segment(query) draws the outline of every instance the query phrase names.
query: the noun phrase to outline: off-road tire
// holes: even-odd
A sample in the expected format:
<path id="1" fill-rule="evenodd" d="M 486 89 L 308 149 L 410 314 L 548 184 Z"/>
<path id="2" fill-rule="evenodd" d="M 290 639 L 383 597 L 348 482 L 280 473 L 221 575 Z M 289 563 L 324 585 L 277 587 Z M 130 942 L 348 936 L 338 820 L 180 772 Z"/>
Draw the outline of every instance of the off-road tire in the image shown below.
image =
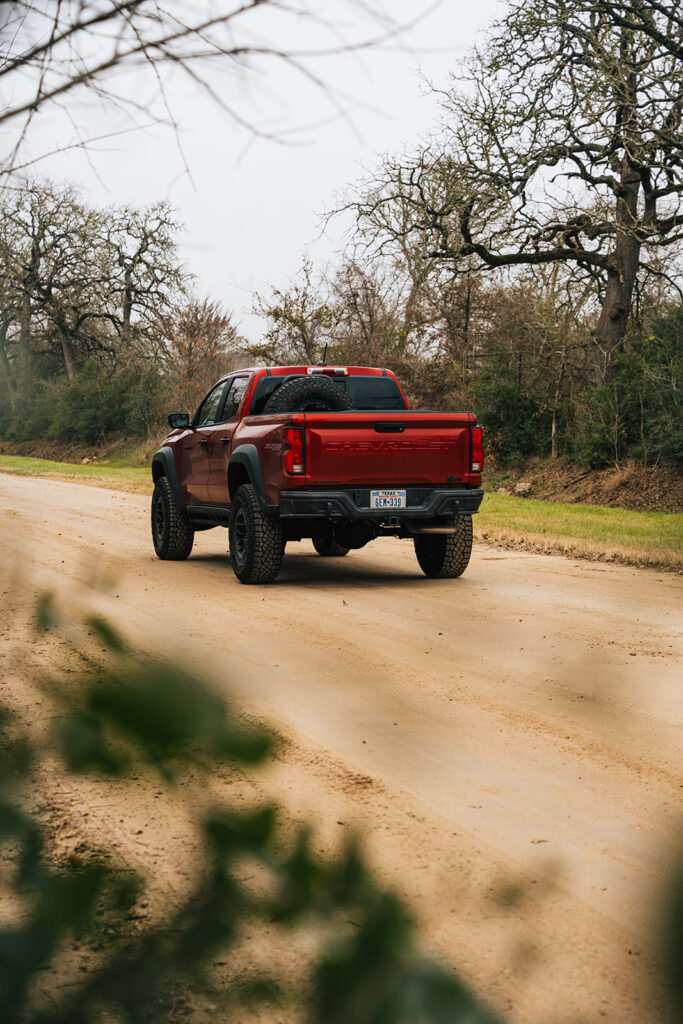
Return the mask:
<path id="1" fill-rule="evenodd" d="M 229 530 L 229 545 L 233 569 L 239 581 L 245 584 L 260 584 L 271 583 L 277 578 L 284 550 L 281 525 L 278 519 L 264 516 L 256 490 L 251 484 L 243 484 L 236 491 L 231 507 Z"/>
<path id="2" fill-rule="evenodd" d="M 293 379 L 282 384 L 270 397 L 264 407 L 264 414 L 295 412 L 338 412 L 352 410 L 356 407 L 351 398 L 343 388 L 332 380 L 321 375 L 313 375 Z"/>
<path id="3" fill-rule="evenodd" d="M 322 535 L 312 537 L 313 546 L 318 554 L 323 557 L 339 557 L 347 555 L 350 549 L 337 543 L 330 537 Z"/>
<path id="4" fill-rule="evenodd" d="M 154 548 L 158 557 L 163 560 L 184 560 L 191 554 L 194 540 L 194 530 L 190 524 L 184 508 L 178 504 L 167 476 L 161 476 L 155 483 L 151 508 L 151 523 Z"/>
<path id="5" fill-rule="evenodd" d="M 420 566 L 425 575 L 431 578 L 456 578 L 462 575 L 469 563 L 472 547 L 472 516 L 457 516 L 452 520 L 457 529 L 454 534 L 423 534 L 414 537 L 415 552 Z"/>

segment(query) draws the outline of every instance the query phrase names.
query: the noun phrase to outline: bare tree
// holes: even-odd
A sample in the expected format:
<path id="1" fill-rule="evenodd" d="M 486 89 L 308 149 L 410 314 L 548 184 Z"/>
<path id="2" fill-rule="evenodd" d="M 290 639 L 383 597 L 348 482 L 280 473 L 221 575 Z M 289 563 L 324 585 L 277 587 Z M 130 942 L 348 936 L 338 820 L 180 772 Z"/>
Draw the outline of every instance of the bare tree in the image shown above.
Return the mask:
<path id="1" fill-rule="evenodd" d="M 119 356 L 155 355 L 161 319 L 185 292 L 186 276 L 177 257 L 175 234 L 178 228 L 172 209 L 163 203 L 139 210 L 126 207 L 100 211 L 87 206 L 74 186 L 58 186 L 47 180 L 17 181 L 0 192 L 0 376 L 13 404 L 27 409 L 32 396 L 35 357 L 46 352 L 59 356 L 71 384 L 83 360 L 94 353 L 108 352 L 114 363 Z"/>
<path id="2" fill-rule="evenodd" d="M 333 284 L 333 300 L 339 326 L 336 332 L 334 350 L 347 361 L 367 365 L 390 365 L 397 368 L 410 356 L 411 309 L 406 301 L 406 291 L 410 293 L 409 283 L 398 275 L 371 263 L 362 264 L 351 258 L 339 268 Z"/>
<path id="3" fill-rule="evenodd" d="M 165 201 L 138 209 L 129 206 L 112 208 L 103 214 L 104 223 L 100 244 L 110 263 L 109 282 L 110 299 L 116 307 L 115 320 L 120 337 L 121 348 L 128 351 L 135 335 L 155 333 L 158 320 L 183 296 L 187 282 L 187 275 L 178 259 L 176 237 L 181 228 L 173 210 Z"/>
<path id="4" fill-rule="evenodd" d="M 8 310 L 13 310 L 17 332 L 17 398 L 22 407 L 28 406 L 31 397 L 33 377 L 32 367 L 37 333 L 44 333 L 45 322 L 50 323 L 70 381 L 76 373 L 75 340 L 85 320 L 100 312 L 93 307 L 93 290 L 103 282 L 101 270 L 94 255 L 95 241 L 100 225 L 99 214 L 82 206 L 77 190 L 72 187 L 57 187 L 48 181 L 31 181 L 4 190 L 2 196 L 2 219 L 0 249 L 0 274 L 3 278 L 5 293 L 13 297 Z"/>
<path id="5" fill-rule="evenodd" d="M 260 343 L 247 346 L 245 351 L 253 358 L 278 363 L 282 365 L 313 364 L 321 359 L 326 346 L 333 338 L 337 319 L 330 303 L 327 285 L 323 278 L 314 279 L 313 266 L 309 260 L 305 259 L 299 272 L 289 286 L 283 290 L 275 288 L 267 299 L 257 294 L 254 300 L 254 311 L 265 318 L 268 326 L 263 339 Z"/>
<path id="6" fill-rule="evenodd" d="M 231 318 L 217 302 L 193 297 L 185 304 L 175 306 L 160 322 L 164 340 L 163 363 L 169 377 L 173 382 L 173 390 L 180 404 L 187 408 L 194 408 L 214 381 L 238 362 L 237 351 L 244 342 Z"/>
<path id="7" fill-rule="evenodd" d="M 603 354 L 605 371 L 624 342 L 638 274 L 648 254 L 676 245 L 683 237 L 683 63 L 680 59 L 683 27 L 679 5 L 651 0 L 512 0 L 509 13 L 496 25 L 484 49 L 475 51 L 460 77 L 442 96 L 446 116 L 443 132 L 413 158 L 390 161 L 356 206 L 363 229 L 381 246 L 405 247 L 405 238 L 415 236 L 427 258 L 460 270 L 466 265 L 482 270 L 563 263 L 576 267 L 594 286 L 598 304 L 593 335 Z"/>

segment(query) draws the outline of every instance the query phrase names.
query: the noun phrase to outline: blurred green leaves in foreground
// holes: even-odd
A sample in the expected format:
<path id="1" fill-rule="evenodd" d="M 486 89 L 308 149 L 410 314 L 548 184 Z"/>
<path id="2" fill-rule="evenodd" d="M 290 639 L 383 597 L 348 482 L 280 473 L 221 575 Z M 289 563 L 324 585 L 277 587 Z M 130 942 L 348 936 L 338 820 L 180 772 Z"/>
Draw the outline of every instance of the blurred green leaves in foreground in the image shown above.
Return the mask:
<path id="1" fill-rule="evenodd" d="M 225 702 L 206 686 L 171 665 L 133 655 L 107 622 L 91 617 L 86 628 L 109 652 L 103 660 L 82 659 L 79 677 L 40 683 L 54 706 L 55 732 L 38 739 L 19 719 L 0 709 L 0 1020 L 5 1024 L 81 1024 L 167 1021 L 192 1016 L 196 1007 L 207 1009 L 218 1020 L 246 1020 L 251 1011 L 275 1002 L 286 1018 L 323 1024 L 492 1024 L 493 1018 L 452 975 L 419 955 L 410 919 L 397 899 L 374 883 L 353 841 L 333 859 L 316 853 L 308 830 L 284 828 L 277 806 L 232 807 L 209 796 L 216 770 L 238 773 L 269 758 L 275 740 L 263 730 L 240 728 Z M 147 880 L 134 873 L 112 848 L 60 860 L 51 856 L 38 807 L 41 762 L 47 756 L 58 772 L 118 781 L 151 775 L 165 795 L 187 800 L 182 784 L 189 777 L 207 792 L 207 806 L 195 810 L 197 863 L 184 895 L 164 900 L 160 912 L 149 918 L 133 913 Z M 301 929 L 315 937 L 315 949 L 301 981 L 294 983 L 274 957 L 272 971 L 253 971 L 248 977 L 230 965 L 245 936 L 262 951 L 275 935 L 292 937 Z M 59 620 L 48 598 L 40 602 L 36 616 L 38 630 L 55 629 Z M 212 965 L 219 954 L 226 969 L 218 980 Z M 85 967 L 73 950 L 89 953 Z"/>

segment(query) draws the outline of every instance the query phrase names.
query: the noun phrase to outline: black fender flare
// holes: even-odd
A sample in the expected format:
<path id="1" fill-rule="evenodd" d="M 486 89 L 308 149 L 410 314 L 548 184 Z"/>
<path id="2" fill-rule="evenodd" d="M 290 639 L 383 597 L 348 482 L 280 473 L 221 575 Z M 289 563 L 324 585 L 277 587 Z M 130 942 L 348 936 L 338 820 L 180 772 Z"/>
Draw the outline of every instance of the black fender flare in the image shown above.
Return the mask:
<path id="1" fill-rule="evenodd" d="M 228 487 L 231 500 L 236 487 L 231 486 L 231 470 L 234 479 L 234 472 L 236 467 L 243 467 L 250 482 L 254 486 L 262 506 L 268 509 L 268 503 L 261 470 L 257 448 L 254 444 L 244 443 L 235 449 L 230 457 L 228 465 Z"/>
<path id="2" fill-rule="evenodd" d="M 184 509 L 184 504 L 177 476 L 174 457 L 172 449 L 168 446 L 162 446 L 154 455 L 152 461 L 152 472 L 154 483 L 161 476 L 166 476 L 169 481 L 174 495 L 179 506 Z"/>

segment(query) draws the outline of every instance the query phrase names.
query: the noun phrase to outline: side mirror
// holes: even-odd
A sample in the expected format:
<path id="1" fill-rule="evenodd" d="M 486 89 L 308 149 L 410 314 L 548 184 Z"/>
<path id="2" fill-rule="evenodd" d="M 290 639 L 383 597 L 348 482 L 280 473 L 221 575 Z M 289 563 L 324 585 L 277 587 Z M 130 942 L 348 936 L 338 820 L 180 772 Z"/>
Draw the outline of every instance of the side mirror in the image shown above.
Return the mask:
<path id="1" fill-rule="evenodd" d="M 168 420 L 170 426 L 174 429 L 185 429 L 189 427 L 189 415 L 186 413 L 175 413 L 169 415 Z"/>

